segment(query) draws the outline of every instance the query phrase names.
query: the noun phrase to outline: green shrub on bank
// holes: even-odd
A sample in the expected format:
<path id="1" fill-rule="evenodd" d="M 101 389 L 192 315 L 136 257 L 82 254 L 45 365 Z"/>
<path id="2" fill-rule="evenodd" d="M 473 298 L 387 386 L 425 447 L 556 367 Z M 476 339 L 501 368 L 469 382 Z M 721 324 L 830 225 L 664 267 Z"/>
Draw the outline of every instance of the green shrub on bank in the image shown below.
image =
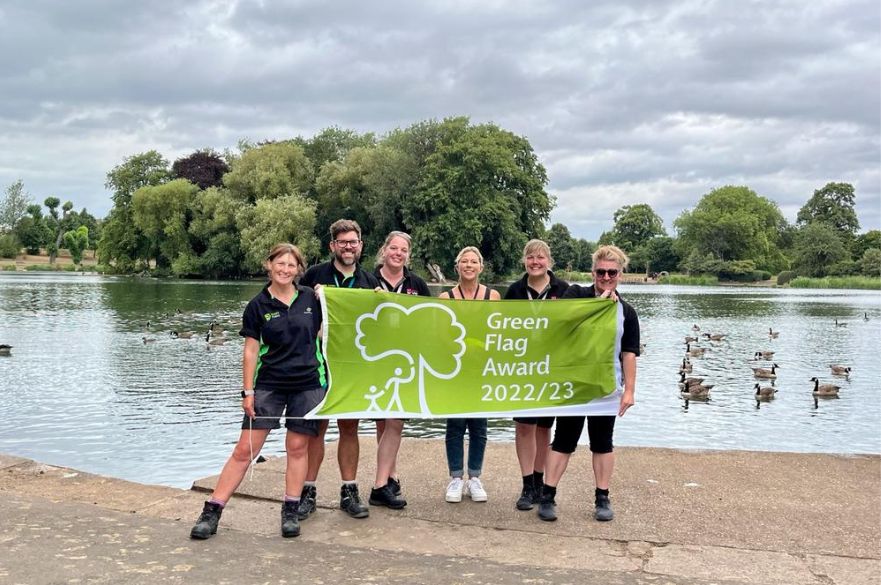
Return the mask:
<path id="1" fill-rule="evenodd" d="M 554 273 L 556 277 L 571 283 L 577 282 L 581 283 L 588 282 L 592 282 L 592 272 L 569 271 L 563 270 L 556 271 L 555 269 Z M 519 274 L 516 278 L 520 278 Z"/>
<path id="2" fill-rule="evenodd" d="M 794 271 L 786 270 L 788 271 L 781 271 L 777 276 L 777 285 L 781 286 L 789 283 L 797 276 Z"/>
<path id="3" fill-rule="evenodd" d="M 719 281 L 718 277 L 711 275 L 692 275 L 670 274 L 672 275 L 662 276 L 658 279 L 658 284 L 685 285 L 712 286 L 717 285 Z"/>
<path id="4" fill-rule="evenodd" d="M 12 234 L 6 234 L 1 236 L 0 237 L 0 257 L 12 259 L 16 257 L 20 250 L 20 245 L 16 237 Z"/>
<path id="5" fill-rule="evenodd" d="M 63 269 L 61 265 L 55 264 L 34 264 L 25 266 L 25 271 L 38 271 L 49 272 L 62 271 Z"/>
<path id="6" fill-rule="evenodd" d="M 797 277 L 790 282 L 791 288 L 837 289 L 858 289 L 881 290 L 881 278 L 877 278 L 856 276 L 849 276 L 845 277 L 831 277 L 819 278 Z"/>
<path id="7" fill-rule="evenodd" d="M 3 271 L 16 271 L 17 269 L 15 265 L 10 265 L 3 265 L 2 268 Z"/>

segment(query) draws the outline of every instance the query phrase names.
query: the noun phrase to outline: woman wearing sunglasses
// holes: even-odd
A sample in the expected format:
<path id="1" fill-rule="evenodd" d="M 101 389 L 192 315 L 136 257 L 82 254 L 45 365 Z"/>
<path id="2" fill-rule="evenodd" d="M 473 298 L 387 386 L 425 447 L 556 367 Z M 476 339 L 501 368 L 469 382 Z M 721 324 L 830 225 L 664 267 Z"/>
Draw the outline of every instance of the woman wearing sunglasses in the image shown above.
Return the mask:
<path id="1" fill-rule="evenodd" d="M 609 497 L 609 486 L 614 466 L 614 457 L 612 439 L 616 416 L 583 416 L 579 417 L 557 417 L 555 436 L 546 460 L 545 478 L 539 503 L 538 515 L 543 520 L 552 521 L 557 519 L 555 500 L 556 488 L 575 449 L 586 419 L 596 485 L 595 494 L 595 518 L 599 521 L 609 521 L 614 519 Z M 634 403 L 636 371 L 636 358 L 639 354 L 640 338 L 638 317 L 634 309 L 620 298 L 616 290 L 621 273 L 630 261 L 625 253 L 616 246 L 600 246 L 592 256 L 592 272 L 594 284 L 587 287 L 572 284 L 564 294 L 562 298 L 610 298 L 621 303 L 624 319 L 619 358 L 621 363 L 623 393 L 620 389 L 620 404 L 617 416 L 623 416 Z"/>

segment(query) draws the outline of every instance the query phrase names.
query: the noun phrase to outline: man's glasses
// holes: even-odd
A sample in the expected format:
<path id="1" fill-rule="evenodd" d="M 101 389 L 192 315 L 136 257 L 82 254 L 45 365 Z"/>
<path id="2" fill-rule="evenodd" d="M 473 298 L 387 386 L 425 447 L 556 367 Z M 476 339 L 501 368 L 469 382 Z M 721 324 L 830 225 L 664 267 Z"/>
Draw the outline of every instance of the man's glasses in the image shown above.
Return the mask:
<path id="1" fill-rule="evenodd" d="M 609 278 L 613 278 L 617 277 L 619 273 L 619 269 L 595 269 L 594 271 L 597 276 L 601 278 L 605 278 L 608 275 Z"/>
<path id="2" fill-rule="evenodd" d="M 337 239 L 333 242 L 338 246 L 343 247 L 354 248 L 359 245 L 361 241 L 356 239 L 352 240 L 341 240 Z"/>

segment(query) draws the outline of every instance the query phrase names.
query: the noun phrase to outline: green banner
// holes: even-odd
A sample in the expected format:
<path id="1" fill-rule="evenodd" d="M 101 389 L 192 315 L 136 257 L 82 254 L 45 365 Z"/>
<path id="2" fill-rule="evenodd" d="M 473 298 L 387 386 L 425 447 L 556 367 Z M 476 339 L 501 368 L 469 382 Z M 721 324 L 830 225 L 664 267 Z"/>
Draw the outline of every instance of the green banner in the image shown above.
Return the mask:
<path id="1" fill-rule="evenodd" d="M 618 413 L 619 353 L 623 319 L 619 304 L 603 299 L 532 301 L 472 301 L 448 300 L 355 289 L 321 287 L 324 316 L 324 346 L 329 385 L 325 400 L 307 416 L 311 418 L 424 418 L 540 416 Z"/>

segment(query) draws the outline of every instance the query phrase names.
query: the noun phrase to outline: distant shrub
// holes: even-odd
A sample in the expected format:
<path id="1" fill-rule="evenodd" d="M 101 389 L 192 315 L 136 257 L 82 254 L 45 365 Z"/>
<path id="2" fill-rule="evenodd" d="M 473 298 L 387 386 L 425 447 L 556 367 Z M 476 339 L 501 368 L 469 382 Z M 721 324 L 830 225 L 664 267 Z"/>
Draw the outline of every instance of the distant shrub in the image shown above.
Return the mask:
<path id="1" fill-rule="evenodd" d="M 12 234 L 8 234 L 0 236 L 0 257 L 5 258 L 15 258 L 20 249 L 20 245 L 16 237 Z"/>
<path id="2" fill-rule="evenodd" d="M 692 276 L 677 274 L 672 274 L 665 276 L 659 276 L 658 284 L 685 285 L 712 286 L 718 284 L 718 277 L 711 275 L 706 275 Z"/>
<path id="3" fill-rule="evenodd" d="M 790 287 L 795 288 L 832 289 L 858 289 L 881 290 L 881 278 L 854 276 L 848 277 L 831 277 L 819 278 L 797 277 L 790 282 Z"/>
<path id="4" fill-rule="evenodd" d="M 777 284 L 782 286 L 790 282 L 797 276 L 794 271 L 787 270 L 785 271 L 781 271 L 777 276 Z"/>
<path id="5" fill-rule="evenodd" d="M 2 268 L 3 271 L 16 271 L 17 269 L 15 265 L 3 265 Z"/>

